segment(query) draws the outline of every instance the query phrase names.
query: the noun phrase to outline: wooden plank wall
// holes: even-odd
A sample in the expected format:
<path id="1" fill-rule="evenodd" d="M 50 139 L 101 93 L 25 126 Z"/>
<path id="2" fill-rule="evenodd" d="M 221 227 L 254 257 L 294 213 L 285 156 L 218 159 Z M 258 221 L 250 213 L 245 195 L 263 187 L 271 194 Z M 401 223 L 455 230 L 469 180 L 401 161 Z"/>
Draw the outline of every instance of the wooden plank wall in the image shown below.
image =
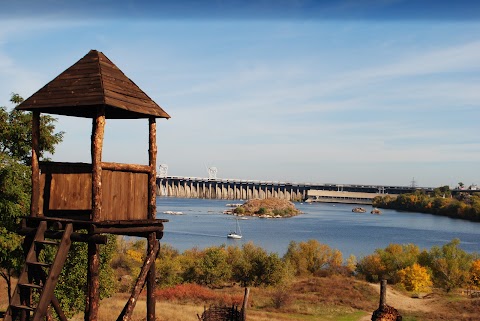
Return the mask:
<path id="1" fill-rule="evenodd" d="M 100 220 L 138 220 L 147 219 L 148 211 L 148 174 L 103 170 L 102 173 L 103 200 L 103 209 Z"/>
<path id="2" fill-rule="evenodd" d="M 91 194 L 92 192 L 92 173 L 85 173 L 84 164 L 77 166 L 74 164 L 68 167 L 60 165 L 59 167 L 49 166 L 42 168 L 42 172 L 40 178 L 40 190 L 39 207 L 41 215 L 53 216 L 47 212 L 55 213 L 55 211 L 63 210 L 67 212 L 67 216 L 61 216 L 68 219 L 68 211 L 72 211 L 72 215 L 79 214 L 75 211 L 86 211 L 91 210 L 92 204 Z M 99 221 L 110 220 L 143 220 L 148 218 L 148 174 L 122 171 L 102 170 L 102 178 L 103 198 L 102 196 L 103 209 Z M 48 206 L 44 206 L 45 200 L 48 200 Z M 84 169 L 79 169 L 82 165 Z"/>

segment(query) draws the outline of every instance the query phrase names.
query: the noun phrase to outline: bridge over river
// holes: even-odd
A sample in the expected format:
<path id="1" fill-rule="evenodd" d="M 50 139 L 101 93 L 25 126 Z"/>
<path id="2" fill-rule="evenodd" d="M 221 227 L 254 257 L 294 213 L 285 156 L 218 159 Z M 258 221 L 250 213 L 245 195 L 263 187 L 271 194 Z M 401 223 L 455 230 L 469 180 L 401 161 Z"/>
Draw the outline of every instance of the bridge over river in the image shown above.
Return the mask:
<path id="1" fill-rule="evenodd" d="M 244 200 L 256 198 L 262 199 L 272 197 L 280 198 L 295 201 L 370 204 L 375 196 L 388 194 L 394 196 L 403 193 L 409 193 L 419 188 L 418 187 L 396 186 L 360 185 L 346 184 L 319 184 L 253 180 L 207 178 L 166 176 L 164 177 L 157 177 L 157 195 L 184 198 L 194 198 Z M 433 190 L 433 188 L 420 188 L 429 191 Z"/>

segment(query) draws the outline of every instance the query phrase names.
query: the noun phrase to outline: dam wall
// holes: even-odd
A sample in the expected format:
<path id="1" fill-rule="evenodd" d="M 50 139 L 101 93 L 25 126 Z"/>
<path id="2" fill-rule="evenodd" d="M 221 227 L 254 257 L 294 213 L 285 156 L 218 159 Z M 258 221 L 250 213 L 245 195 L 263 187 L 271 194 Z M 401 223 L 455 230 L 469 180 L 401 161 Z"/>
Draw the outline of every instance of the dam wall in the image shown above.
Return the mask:
<path id="1" fill-rule="evenodd" d="M 258 198 L 263 199 L 272 197 L 294 201 L 365 204 L 371 204 L 375 196 L 389 195 L 393 197 L 403 193 L 411 193 L 418 189 L 428 192 L 433 191 L 433 188 L 421 188 L 405 186 L 378 186 L 374 185 L 330 184 L 290 183 L 287 182 L 229 179 L 186 177 L 167 176 L 163 177 L 157 177 L 157 195 L 167 197 L 191 198 L 245 200 Z"/>
<path id="2" fill-rule="evenodd" d="M 260 181 L 235 180 L 219 179 L 194 178 L 180 177 L 159 177 L 157 180 L 157 195 L 170 197 L 191 198 L 245 200 L 257 198 L 262 199 L 274 197 L 275 198 L 286 199 L 292 201 L 300 201 L 306 199 L 308 189 L 308 185 L 291 183 Z"/>

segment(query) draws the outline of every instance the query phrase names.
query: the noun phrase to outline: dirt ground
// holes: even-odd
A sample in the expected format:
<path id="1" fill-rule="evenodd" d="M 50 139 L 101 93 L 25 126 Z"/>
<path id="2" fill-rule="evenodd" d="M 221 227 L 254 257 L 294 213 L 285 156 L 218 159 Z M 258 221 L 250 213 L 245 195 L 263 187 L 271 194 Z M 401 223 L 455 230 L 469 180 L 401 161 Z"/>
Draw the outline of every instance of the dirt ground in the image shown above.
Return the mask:
<path id="1" fill-rule="evenodd" d="M 386 303 L 400 311 L 417 312 L 430 312 L 434 311 L 439 308 L 439 304 L 437 299 L 433 298 L 412 298 L 394 289 L 390 286 L 387 286 L 387 294 Z M 380 288 L 378 284 L 368 284 L 372 286 L 379 295 L 380 293 Z M 370 321 L 372 314 L 369 314 L 358 321 Z"/>

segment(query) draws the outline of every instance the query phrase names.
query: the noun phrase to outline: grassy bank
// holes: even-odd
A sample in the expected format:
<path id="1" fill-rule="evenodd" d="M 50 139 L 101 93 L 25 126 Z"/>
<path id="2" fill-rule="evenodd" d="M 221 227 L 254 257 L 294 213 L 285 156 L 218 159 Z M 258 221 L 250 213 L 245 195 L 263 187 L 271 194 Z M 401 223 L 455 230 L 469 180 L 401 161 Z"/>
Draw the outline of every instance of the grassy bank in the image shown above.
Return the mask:
<path id="1" fill-rule="evenodd" d="M 370 320 L 371 314 L 377 307 L 379 286 L 347 277 L 337 276 L 333 277 L 313 277 L 293 280 L 289 285 L 280 287 L 252 287 L 248 307 L 248 321 L 293 321 L 365 321 Z M 388 287 L 387 303 L 398 309 L 405 321 L 463 320 L 468 321 L 478 320 L 480 311 L 480 299 L 470 299 L 458 292 L 447 294 L 441 292 L 423 293 L 420 298 L 413 298 L 407 293 L 390 286 Z M 198 321 L 197 315 L 203 312 L 204 307 L 213 304 L 230 304 L 234 302 L 240 303 L 243 296 L 244 289 L 238 286 L 232 286 L 219 289 L 211 289 L 194 285 L 183 286 L 157 290 L 157 321 Z M 111 320 L 117 316 L 127 301 L 129 294 L 118 293 L 112 297 L 101 301 L 98 321 Z M 134 310 L 133 321 L 145 320 L 146 310 L 145 299 L 142 294 Z M 0 310 L 7 308 L 5 284 L 0 282 Z M 83 321 L 83 313 L 73 316 L 72 321 Z"/>

